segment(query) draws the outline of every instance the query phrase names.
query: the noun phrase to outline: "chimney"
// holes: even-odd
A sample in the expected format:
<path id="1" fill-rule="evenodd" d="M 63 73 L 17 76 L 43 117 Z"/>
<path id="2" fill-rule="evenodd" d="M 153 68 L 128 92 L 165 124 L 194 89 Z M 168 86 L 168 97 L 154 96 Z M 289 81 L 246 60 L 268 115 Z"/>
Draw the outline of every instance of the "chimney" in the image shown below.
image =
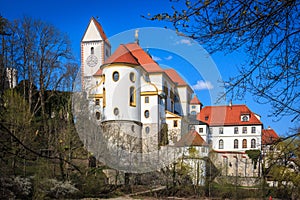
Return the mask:
<path id="1" fill-rule="evenodd" d="M 230 109 L 232 106 L 232 100 L 230 100 L 229 105 Z"/>

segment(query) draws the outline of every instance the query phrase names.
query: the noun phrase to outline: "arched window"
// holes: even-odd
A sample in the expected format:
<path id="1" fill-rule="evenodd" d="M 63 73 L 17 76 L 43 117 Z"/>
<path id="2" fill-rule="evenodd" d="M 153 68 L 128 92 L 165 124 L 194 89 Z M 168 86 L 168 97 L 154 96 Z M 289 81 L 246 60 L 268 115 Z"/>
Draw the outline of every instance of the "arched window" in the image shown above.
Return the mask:
<path id="1" fill-rule="evenodd" d="M 130 94 L 130 100 L 129 98 L 130 102 L 130 106 L 131 106 L 135 107 L 136 105 L 136 94 L 135 87 L 130 87 L 129 96 Z"/>
<path id="2" fill-rule="evenodd" d="M 144 114 L 145 118 L 149 118 L 150 114 L 149 110 L 145 110 Z"/>
<path id="3" fill-rule="evenodd" d="M 119 109 L 117 107 L 113 109 L 115 110 L 113 111 L 115 116 L 119 115 Z"/>
<path id="4" fill-rule="evenodd" d="M 242 144 L 242 148 L 247 148 L 247 140 L 245 139 L 243 139 Z"/>
<path id="5" fill-rule="evenodd" d="M 135 81 L 135 75 L 132 71 L 129 75 L 130 81 L 134 83 Z"/>
<path id="6" fill-rule="evenodd" d="M 238 149 L 238 139 L 235 139 L 234 142 L 234 149 Z"/>
<path id="7" fill-rule="evenodd" d="M 113 71 L 113 79 L 115 82 L 119 80 L 119 72 L 115 71 L 114 73 Z"/>
<path id="8" fill-rule="evenodd" d="M 150 127 L 148 125 L 145 129 L 145 133 L 146 131 L 147 135 L 150 131 Z"/>
<path id="9" fill-rule="evenodd" d="M 224 142 L 221 138 L 221 140 L 219 140 L 219 149 L 223 149 L 224 147 Z"/>
<path id="10" fill-rule="evenodd" d="M 99 120 L 100 120 L 101 116 L 100 112 L 97 111 L 96 114 L 96 119 Z"/>
<path id="11" fill-rule="evenodd" d="M 251 148 L 256 148 L 256 141 L 257 140 L 253 139 L 251 141 Z"/>
<path id="12" fill-rule="evenodd" d="M 91 47 L 91 54 L 94 54 L 94 47 Z"/>

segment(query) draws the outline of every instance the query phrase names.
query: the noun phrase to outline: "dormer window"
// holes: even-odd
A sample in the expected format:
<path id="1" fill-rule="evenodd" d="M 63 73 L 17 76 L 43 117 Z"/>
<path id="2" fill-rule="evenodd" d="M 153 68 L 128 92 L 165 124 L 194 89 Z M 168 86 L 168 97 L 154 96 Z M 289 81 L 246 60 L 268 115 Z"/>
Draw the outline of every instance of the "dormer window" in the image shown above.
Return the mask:
<path id="1" fill-rule="evenodd" d="M 249 121 L 249 115 L 242 115 L 241 117 L 241 121 L 245 122 Z"/>
<path id="2" fill-rule="evenodd" d="M 207 116 L 205 116 L 205 120 L 208 120 L 209 117 Z"/>

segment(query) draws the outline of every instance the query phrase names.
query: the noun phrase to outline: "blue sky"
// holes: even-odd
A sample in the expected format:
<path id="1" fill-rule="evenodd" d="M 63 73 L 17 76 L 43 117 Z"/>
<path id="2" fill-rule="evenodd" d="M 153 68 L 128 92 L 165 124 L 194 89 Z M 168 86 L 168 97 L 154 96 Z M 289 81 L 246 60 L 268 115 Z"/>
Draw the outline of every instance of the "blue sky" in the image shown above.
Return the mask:
<path id="1" fill-rule="evenodd" d="M 165 27 L 172 28 L 170 24 L 156 21 L 149 21 L 142 18 L 141 15 L 153 14 L 157 13 L 170 11 L 171 5 L 168 0 L 118 0 L 114 1 L 94 0 L 49 0 L 45 1 L 37 0 L 0 0 L 0 15 L 10 20 L 21 18 L 25 15 L 45 21 L 52 24 L 63 32 L 68 34 L 71 40 L 74 54 L 80 63 L 80 41 L 91 17 L 93 16 L 98 19 L 108 37 L 114 37 L 121 33 L 126 36 L 123 43 L 134 41 L 134 30 L 137 29 L 141 30 L 139 34 L 141 46 L 148 47 L 149 40 L 155 39 L 157 42 L 162 41 L 157 37 L 153 36 L 149 38 L 143 37 L 143 30 L 146 37 L 147 27 Z M 162 49 L 149 48 L 149 51 L 155 60 L 163 66 L 175 68 L 195 89 L 197 96 L 204 105 L 212 105 L 211 93 L 217 88 L 217 83 L 204 77 L 206 72 L 197 73 L 197 67 L 190 63 L 192 58 L 188 59 L 181 57 L 184 53 L 178 53 L 178 47 L 175 52 Z M 250 97 L 242 101 L 233 101 L 234 104 L 247 104 L 250 109 L 261 116 L 261 120 L 266 128 L 270 126 L 280 135 L 286 134 L 289 127 L 293 126 L 289 118 L 284 118 L 279 121 L 275 118 L 269 117 L 271 108 L 270 105 L 263 105 L 255 103 Z M 215 66 L 223 79 L 227 79 L 231 75 L 237 73 L 237 67 L 243 63 L 243 56 L 238 51 L 233 54 L 224 56 L 221 52 L 208 58 L 207 62 L 211 62 L 209 66 Z M 185 40 L 181 38 L 182 45 L 189 47 L 189 40 Z M 116 41 L 112 48 L 117 48 Z M 211 90 L 207 89 L 203 90 L 202 87 L 207 87 Z M 201 55 L 205 57 L 205 51 Z M 222 103 L 228 103 L 228 99 Z M 209 71 L 210 67 L 204 68 Z"/>

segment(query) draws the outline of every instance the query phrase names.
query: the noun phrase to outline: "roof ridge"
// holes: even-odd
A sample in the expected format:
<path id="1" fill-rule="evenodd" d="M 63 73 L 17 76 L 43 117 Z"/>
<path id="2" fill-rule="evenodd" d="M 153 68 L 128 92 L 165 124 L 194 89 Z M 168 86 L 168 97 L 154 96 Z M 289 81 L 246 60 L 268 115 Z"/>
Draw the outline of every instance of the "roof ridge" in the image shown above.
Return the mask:
<path id="1" fill-rule="evenodd" d="M 140 66 L 141 64 L 138 59 L 138 58 L 135 57 L 132 53 L 126 46 L 125 44 L 121 44 L 130 54 L 132 56 L 134 56 L 132 57 L 136 60 L 137 64 L 138 62 Z"/>

